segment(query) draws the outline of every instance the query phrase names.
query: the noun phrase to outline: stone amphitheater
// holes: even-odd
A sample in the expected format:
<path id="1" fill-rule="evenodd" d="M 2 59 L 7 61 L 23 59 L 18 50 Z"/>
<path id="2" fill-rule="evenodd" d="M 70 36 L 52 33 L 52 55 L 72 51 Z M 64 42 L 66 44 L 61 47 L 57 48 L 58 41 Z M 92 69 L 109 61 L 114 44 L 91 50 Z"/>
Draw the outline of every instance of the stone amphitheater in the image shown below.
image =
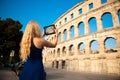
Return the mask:
<path id="1" fill-rule="evenodd" d="M 111 74 L 116 75 L 116 74 L 120 75 L 120 0 L 84 0 L 86 1 L 77 4 L 73 7 L 67 11 L 57 19 L 54 23 L 55 24 L 57 29 L 58 29 L 59 35 L 59 40 L 57 46 L 54 48 L 45 48 L 43 52 L 43 60 L 45 67 L 49 67 L 53 68 L 69 70 L 70 71 L 74 71 L 87 72 L 105 74 Z M 52 41 L 54 41 L 55 36 L 56 38 L 55 34 L 48 36 L 47 40 Z M 107 41 L 110 40 L 110 39 L 114 41 L 114 44 L 111 40 L 107 45 Z M 107 47 L 108 44 L 111 47 Z M 94 46 L 97 49 L 93 49 Z M 96 45 L 93 44 L 96 43 Z M 90 23 L 93 22 L 92 24 Z"/>

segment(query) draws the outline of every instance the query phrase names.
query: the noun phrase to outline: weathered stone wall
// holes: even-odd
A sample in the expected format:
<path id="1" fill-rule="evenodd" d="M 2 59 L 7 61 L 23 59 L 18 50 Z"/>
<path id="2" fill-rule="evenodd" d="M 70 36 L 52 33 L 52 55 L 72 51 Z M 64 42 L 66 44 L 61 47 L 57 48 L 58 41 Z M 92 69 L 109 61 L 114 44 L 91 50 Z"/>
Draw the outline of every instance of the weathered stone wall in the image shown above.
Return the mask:
<path id="1" fill-rule="evenodd" d="M 50 67 L 64 69 L 72 71 L 78 71 L 89 72 L 105 74 L 116 74 L 120 75 L 120 24 L 118 12 L 120 12 L 120 0 L 107 0 L 107 3 L 103 4 L 101 4 L 101 0 L 88 0 L 86 1 L 78 4 L 69 10 L 61 16 L 54 23 L 58 29 L 59 33 L 61 33 L 61 39 L 58 43 L 57 47 L 55 48 L 45 48 L 43 52 L 44 53 L 43 58 L 44 63 L 46 67 Z M 103 28 L 102 16 L 107 13 L 111 14 L 113 23 L 113 26 L 109 28 Z M 109 38 L 113 38 L 116 42 L 116 48 L 108 49 L 105 46 L 105 40 Z M 97 27 L 97 31 L 93 33 L 90 33 L 89 21 L 91 18 L 95 18 L 96 19 Z M 91 49 L 91 45 L 92 41 L 97 41 L 98 43 L 99 48 L 96 52 Z M 79 28 L 79 24 L 82 22 L 84 22 L 85 33 L 81 36 L 79 35 L 80 31 Z M 71 26 L 74 26 L 75 33 L 74 38 L 71 38 L 70 35 L 72 34 L 70 30 L 71 30 Z M 79 46 L 79 45 L 83 43 L 84 43 L 85 47 L 85 49 L 80 51 Z M 50 41 L 54 41 L 55 35 L 50 35 L 48 39 Z M 88 5 L 91 3 L 95 4 L 94 5 L 93 9 L 89 10 Z M 64 40 L 64 33 L 65 29 L 67 32 L 67 40 Z M 82 14 L 80 14 L 79 15 L 78 10 L 82 8 Z M 72 20 L 70 17 L 71 14 L 74 14 L 74 18 Z M 67 18 L 67 22 L 64 21 L 65 18 Z M 71 47 L 74 46 L 74 47 L 71 51 Z"/>

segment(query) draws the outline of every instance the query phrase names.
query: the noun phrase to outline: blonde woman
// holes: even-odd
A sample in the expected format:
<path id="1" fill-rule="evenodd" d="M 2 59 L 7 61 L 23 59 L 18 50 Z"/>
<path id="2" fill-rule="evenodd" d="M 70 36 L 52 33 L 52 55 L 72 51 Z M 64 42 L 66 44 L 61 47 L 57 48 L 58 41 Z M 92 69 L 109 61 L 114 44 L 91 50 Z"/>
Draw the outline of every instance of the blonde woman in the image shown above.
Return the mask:
<path id="1" fill-rule="evenodd" d="M 26 62 L 22 71 L 20 75 L 19 80 L 46 80 L 44 69 L 44 67 L 42 61 L 42 53 L 43 47 L 52 47 L 50 48 L 54 47 L 52 48 L 56 47 L 58 39 L 58 32 L 56 28 L 55 32 L 56 30 L 56 38 L 54 42 L 53 43 L 43 39 L 40 31 L 40 26 L 37 22 L 32 20 L 33 21 L 30 21 L 27 25 L 21 41 L 20 48 L 20 56 L 23 62 L 24 61 Z"/>

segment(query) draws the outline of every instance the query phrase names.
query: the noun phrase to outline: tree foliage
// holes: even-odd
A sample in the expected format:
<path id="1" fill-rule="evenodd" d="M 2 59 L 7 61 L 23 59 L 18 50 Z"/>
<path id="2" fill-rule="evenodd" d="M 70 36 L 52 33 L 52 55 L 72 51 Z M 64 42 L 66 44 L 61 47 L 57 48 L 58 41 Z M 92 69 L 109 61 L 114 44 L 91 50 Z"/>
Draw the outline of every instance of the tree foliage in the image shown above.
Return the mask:
<path id="1" fill-rule="evenodd" d="M 22 25 L 19 21 L 16 21 L 10 18 L 6 18 L 5 20 L 1 20 L 1 17 L 0 20 L 0 59 L 2 55 L 3 59 L 4 64 L 5 63 L 9 61 L 9 58 L 11 50 L 14 50 L 15 52 L 14 58 L 15 57 L 14 59 L 19 60 L 19 49 L 20 47 L 19 46 L 23 32 L 21 31 Z M 12 60 L 14 61 L 15 61 L 15 60 Z"/>

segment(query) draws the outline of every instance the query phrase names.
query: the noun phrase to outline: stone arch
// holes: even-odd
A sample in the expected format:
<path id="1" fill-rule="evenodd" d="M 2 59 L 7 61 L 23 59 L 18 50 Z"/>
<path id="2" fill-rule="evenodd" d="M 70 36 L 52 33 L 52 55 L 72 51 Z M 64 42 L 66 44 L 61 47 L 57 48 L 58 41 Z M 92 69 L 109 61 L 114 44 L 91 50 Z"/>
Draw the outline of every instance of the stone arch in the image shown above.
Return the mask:
<path id="1" fill-rule="evenodd" d="M 73 24 L 70 28 L 70 37 L 71 39 L 75 37 L 75 28 Z"/>
<path id="2" fill-rule="evenodd" d="M 57 51 L 57 57 L 60 57 L 60 48 L 58 48 Z"/>
<path id="3" fill-rule="evenodd" d="M 70 54 L 68 55 L 73 56 L 74 54 L 74 45 L 73 44 L 69 46 L 69 48 Z"/>
<path id="4" fill-rule="evenodd" d="M 105 48 L 116 48 L 116 39 L 113 37 L 108 37 L 104 40 L 105 46 Z"/>
<path id="5" fill-rule="evenodd" d="M 92 33 L 97 32 L 97 21 L 95 17 L 91 17 L 88 21 L 89 25 L 90 33 Z"/>
<path id="6" fill-rule="evenodd" d="M 85 54 L 85 45 L 82 41 L 78 46 L 79 52 L 80 55 Z"/>
<path id="7" fill-rule="evenodd" d="M 117 52 L 116 45 L 116 39 L 113 37 L 107 37 L 104 41 L 105 48 L 105 52 L 108 53 Z"/>
<path id="8" fill-rule="evenodd" d="M 90 43 L 91 54 L 98 54 L 99 52 L 99 45 L 97 40 L 92 40 Z"/>
<path id="9" fill-rule="evenodd" d="M 66 47 L 64 46 L 62 50 L 63 56 L 65 56 L 67 51 L 66 52 Z"/>
<path id="10" fill-rule="evenodd" d="M 120 8 L 118 11 L 118 16 L 119 22 L 120 24 Z"/>
<path id="11" fill-rule="evenodd" d="M 52 62 L 52 67 L 53 69 L 55 64 L 53 60 Z"/>
<path id="12" fill-rule="evenodd" d="M 63 32 L 64 36 L 64 41 L 67 40 L 67 30 L 66 28 Z"/>
<path id="13" fill-rule="evenodd" d="M 78 24 L 79 31 L 79 35 L 82 36 L 86 33 L 85 32 L 84 22 L 83 21 Z"/>
<path id="14" fill-rule="evenodd" d="M 56 66 L 57 70 L 59 67 L 59 61 L 55 61 Z"/>
<path id="15" fill-rule="evenodd" d="M 103 12 L 102 19 L 102 24 L 104 29 L 113 27 L 113 21 L 112 16 L 110 12 L 105 12 L 104 14 Z"/>
<path id="16" fill-rule="evenodd" d="M 62 60 L 62 69 L 65 69 L 66 63 L 66 61 L 64 60 Z"/>

